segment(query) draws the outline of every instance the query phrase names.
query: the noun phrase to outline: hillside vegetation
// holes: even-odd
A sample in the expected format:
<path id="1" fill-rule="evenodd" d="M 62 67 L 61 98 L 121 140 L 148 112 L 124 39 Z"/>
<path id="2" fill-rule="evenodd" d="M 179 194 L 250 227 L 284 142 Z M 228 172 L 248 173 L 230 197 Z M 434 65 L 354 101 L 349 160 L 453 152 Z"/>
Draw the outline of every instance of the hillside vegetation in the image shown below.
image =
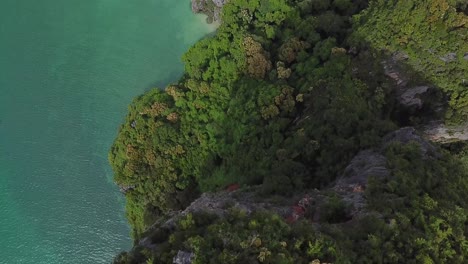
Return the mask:
<path id="1" fill-rule="evenodd" d="M 203 192 L 224 190 L 230 186 L 258 185 L 259 198 L 274 195 L 287 197 L 305 190 L 326 188 L 336 179 L 360 150 L 380 148 L 383 136 L 398 128 L 399 120 L 395 120 L 394 80 L 385 76 L 380 61 L 391 52 L 400 51 L 408 53 L 408 64 L 418 76 L 440 88 L 449 100 L 446 116 L 448 123 L 465 122 L 468 112 L 468 94 L 464 79 L 468 71 L 468 60 L 463 52 L 468 52 L 466 4 L 462 1 L 438 0 L 403 1 L 327 0 L 232 0 L 223 7 L 222 23 L 215 35 L 202 39 L 184 55 L 185 74 L 178 82 L 163 89 L 154 89 L 135 99 L 110 153 L 116 183 L 126 190 L 128 220 L 136 243 L 142 238 L 148 228 L 168 213 L 185 208 Z M 392 176 L 372 179 L 364 192 L 368 210 L 374 213 L 348 224 L 337 225 L 332 222 L 347 222 L 341 217 L 348 206 L 337 198 L 328 207 L 330 217 L 316 225 L 306 218 L 292 224 L 271 212 L 244 213 L 235 210 L 226 218 L 204 215 L 188 215 L 175 229 L 159 236 L 157 249 L 138 248 L 115 259 L 119 263 L 171 263 L 178 250 L 194 252 L 194 263 L 310 263 L 314 260 L 337 263 L 464 263 L 468 252 L 466 191 L 468 182 L 467 168 L 463 164 L 463 150 L 458 156 L 439 149 L 434 157 L 422 152 L 416 143 L 402 145 L 395 143 L 383 151 Z"/>

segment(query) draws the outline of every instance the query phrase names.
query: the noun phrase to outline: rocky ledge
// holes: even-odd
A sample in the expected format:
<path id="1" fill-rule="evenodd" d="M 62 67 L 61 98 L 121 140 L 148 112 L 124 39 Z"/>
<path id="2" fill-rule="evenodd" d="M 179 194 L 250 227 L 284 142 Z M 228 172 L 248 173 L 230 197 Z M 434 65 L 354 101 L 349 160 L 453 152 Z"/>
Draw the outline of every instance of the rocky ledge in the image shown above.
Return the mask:
<path id="1" fill-rule="evenodd" d="M 221 15 L 222 7 L 230 0 L 192 0 L 192 11 L 195 13 L 202 13 L 208 15 L 208 20 L 207 18 L 208 23 L 217 22 L 221 22 Z"/>
<path id="2" fill-rule="evenodd" d="M 443 122 L 439 121 L 433 121 L 423 126 L 422 130 L 424 134 L 429 140 L 443 144 L 447 143 L 451 143 L 459 141 L 468 141 L 468 123 L 463 124 L 456 126 L 450 127 L 446 126 Z"/>
<path id="3" fill-rule="evenodd" d="M 422 122 L 416 125 L 418 129 L 424 136 L 428 140 L 442 144 L 468 140 L 468 122 L 450 126 L 443 122 L 443 117 L 447 104 L 447 100 L 438 87 L 419 81 L 411 79 L 411 75 L 405 67 L 405 62 L 409 59 L 408 55 L 402 52 L 395 52 L 387 59 L 382 62 L 385 75 L 395 82 L 395 93 L 399 111 L 399 119 L 404 120 L 416 117 Z M 448 59 L 454 56 L 449 54 L 444 58 Z M 406 120 L 406 124 L 412 121 Z"/>

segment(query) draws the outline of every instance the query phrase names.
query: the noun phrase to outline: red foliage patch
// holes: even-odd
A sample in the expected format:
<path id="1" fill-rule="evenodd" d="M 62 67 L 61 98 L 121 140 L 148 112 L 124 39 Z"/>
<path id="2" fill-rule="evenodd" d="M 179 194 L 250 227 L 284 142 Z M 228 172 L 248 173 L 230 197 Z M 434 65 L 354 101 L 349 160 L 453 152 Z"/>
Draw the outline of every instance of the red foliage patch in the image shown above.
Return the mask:
<path id="1" fill-rule="evenodd" d="M 287 223 L 291 224 L 295 222 L 297 220 L 296 217 L 295 217 L 292 215 L 289 216 L 285 219 Z"/>
<path id="2" fill-rule="evenodd" d="M 239 189 L 240 187 L 240 185 L 236 183 L 232 184 L 231 184 L 227 186 L 225 190 L 229 192 L 231 192 Z"/>
<path id="3" fill-rule="evenodd" d="M 305 213 L 305 211 L 303 207 L 296 205 L 292 207 L 294 212 L 299 215 L 301 215 Z"/>

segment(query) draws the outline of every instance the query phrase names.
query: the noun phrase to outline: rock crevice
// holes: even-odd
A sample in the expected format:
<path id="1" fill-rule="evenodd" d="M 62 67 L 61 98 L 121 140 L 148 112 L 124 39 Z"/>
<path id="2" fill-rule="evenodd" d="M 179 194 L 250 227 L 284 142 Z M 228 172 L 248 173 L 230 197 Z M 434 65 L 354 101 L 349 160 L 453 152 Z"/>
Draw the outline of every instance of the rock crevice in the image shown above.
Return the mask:
<path id="1" fill-rule="evenodd" d="M 408 55 L 402 52 L 395 52 L 387 59 L 382 62 L 385 75 L 395 82 L 395 95 L 398 107 L 398 118 L 405 123 L 417 126 L 426 139 L 442 144 L 468 140 L 468 121 L 451 127 L 442 121 L 447 104 L 447 99 L 438 88 L 419 81 L 412 80 L 409 73 L 404 68 L 405 61 L 409 59 Z M 410 118 L 415 118 L 421 121 L 417 124 L 411 123 Z M 453 54 L 449 54 L 443 58 L 451 61 Z"/>

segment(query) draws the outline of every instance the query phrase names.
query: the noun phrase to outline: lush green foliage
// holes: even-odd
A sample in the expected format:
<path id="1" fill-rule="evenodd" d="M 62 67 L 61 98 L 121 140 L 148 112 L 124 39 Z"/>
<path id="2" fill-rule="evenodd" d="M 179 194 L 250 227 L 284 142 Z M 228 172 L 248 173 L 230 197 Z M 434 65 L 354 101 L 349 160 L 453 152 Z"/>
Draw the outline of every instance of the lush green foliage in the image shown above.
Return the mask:
<path id="1" fill-rule="evenodd" d="M 232 210 L 228 217 L 220 219 L 214 216 L 199 214 L 185 216 L 174 230 L 157 229 L 159 232 L 147 234 L 157 246 L 152 250 L 137 248 L 131 252 L 122 254 L 116 259 L 116 263 L 138 263 L 150 258 L 153 263 L 170 263 L 179 250 L 195 253 L 195 263 L 309 263 L 313 260 L 318 259 L 323 262 L 342 263 L 466 263 L 468 254 L 468 204 L 466 200 L 466 191 L 468 187 L 468 171 L 462 161 L 439 149 L 432 153 L 424 153 L 416 142 L 407 145 L 393 144 L 386 149 L 387 166 L 391 171 L 391 175 L 383 178 L 375 178 L 370 182 L 365 194 L 368 203 L 367 214 L 348 222 L 347 218 L 342 216 L 346 213 L 348 205 L 335 196 L 331 197 L 329 203 L 322 207 L 320 222 L 313 224 L 307 218 L 293 224 L 287 224 L 278 216 L 267 213 L 259 213 L 248 215 L 241 211 Z"/>
<path id="2" fill-rule="evenodd" d="M 400 145 L 396 144 L 387 149 L 388 166 L 392 169 L 392 177 L 374 182 L 367 191 L 370 208 L 381 212 L 388 225 L 389 231 L 374 237 L 375 248 L 384 248 L 386 261 L 392 263 L 402 262 L 409 263 L 466 263 L 468 254 L 467 226 L 468 220 L 468 204 L 466 198 L 466 190 L 468 190 L 468 174 L 463 164 L 446 153 L 436 154 L 432 157 L 423 155 L 418 144 Z"/>
<path id="3" fill-rule="evenodd" d="M 122 263 L 136 263 L 145 259 L 151 259 L 152 263 L 173 263 L 173 258 L 179 250 L 184 249 L 189 252 L 193 252 L 195 256 L 192 263 L 196 264 L 221 263 L 225 264 L 246 263 L 299 263 L 309 263 L 317 259 L 324 261 L 335 260 L 337 254 L 334 241 L 327 237 L 315 232 L 314 228 L 306 222 L 299 222 L 292 226 L 287 224 L 277 215 L 266 213 L 260 213 L 250 216 L 241 211 L 232 211 L 224 220 L 208 215 L 188 215 L 180 221 L 175 231 L 166 233 L 160 232 L 155 234 L 159 242 L 155 251 L 138 251 L 131 254 L 122 254 L 115 261 Z"/>
<path id="4" fill-rule="evenodd" d="M 460 10 L 467 7 L 462 2 L 441 0 L 427 1 L 372 1 L 369 8 L 360 13 L 368 1 L 334 0 L 231 0 L 223 9 L 223 23 L 215 35 L 201 40 L 184 55 L 185 74 L 181 80 L 162 91 L 155 89 L 136 99 L 130 107 L 130 112 L 111 150 L 110 157 L 117 183 L 127 189 L 127 214 L 137 240 L 161 213 L 183 208 L 201 192 L 219 190 L 233 183 L 244 185 L 262 184 L 262 195 L 276 194 L 287 195 L 305 188 L 319 188 L 327 185 L 335 179 L 358 151 L 377 146 L 382 136 L 396 127 L 389 120 L 392 111 L 391 82 L 385 78 L 375 54 L 381 49 L 393 51 L 402 50 L 409 54 L 409 65 L 451 96 L 449 116 L 453 120 L 466 119 L 467 93 L 462 80 L 468 69 L 462 51 L 466 50 L 466 16 Z M 393 145 L 386 152 L 392 176 L 382 179 L 374 179 L 366 192 L 369 208 L 374 214 L 342 225 L 346 204 L 334 199 L 325 209 L 319 231 L 304 222 L 291 226 L 272 214 L 248 215 L 234 211 L 226 220 L 200 215 L 187 216 L 175 230 L 155 234 L 158 249 L 151 251 L 140 248 L 119 257 L 122 264 L 146 260 L 150 263 L 170 263 L 179 249 L 194 252 L 199 263 L 307 263 L 316 258 L 337 263 L 463 263 L 467 254 L 467 205 L 464 201 L 468 178 L 467 171 L 460 161 L 444 153 L 434 156 L 422 155 L 417 145 Z M 451 52 L 456 53 L 456 59 L 445 62 L 439 58 Z"/>
<path id="5" fill-rule="evenodd" d="M 468 19 L 466 15 L 468 11 L 466 1 L 462 0 L 392 0 L 388 1 L 371 1 L 370 7 L 355 17 L 355 37 L 360 41 L 365 40 L 375 49 L 381 50 L 396 51 L 403 51 L 409 55 L 408 64 L 417 72 L 432 83 L 439 87 L 450 97 L 449 108 L 446 115 L 452 123 L 465 122 L 468 117 L 468 59 L 464 58 L 468 51 Z"/>
<path id="6" fill-rule="evenodd" d="M 350 16 L 361 8 L 361 4 L 348 1 L 323 2 L 315 1 L 231 1 L 224 9 L 223 23 L 214 36 L 201 40 L 185 54 L 186 75 L 176 85 L 168 86 L 165 91 L 153 90 L 136 99 L 113 147 L 110 156 L 118 185 L 133 187 L 127 193 L 127 211 L 136 236 L 162 211 L 184 207 L 196 194 L 195 189 L 203 191 L 220 189 L 232 183 L 247 184 L 265 183 L 265 192 L 287 193 L 306 187 L 317 187 L 329 183 L 359 149 L 371 146 L 392 126 L 383 119 L 383 111 L 389 91 L 378 76 L 371 81 L 351 70 L 357 60 L 346 54 L 346 49 L 341 47 L 350 27 Z"/>

